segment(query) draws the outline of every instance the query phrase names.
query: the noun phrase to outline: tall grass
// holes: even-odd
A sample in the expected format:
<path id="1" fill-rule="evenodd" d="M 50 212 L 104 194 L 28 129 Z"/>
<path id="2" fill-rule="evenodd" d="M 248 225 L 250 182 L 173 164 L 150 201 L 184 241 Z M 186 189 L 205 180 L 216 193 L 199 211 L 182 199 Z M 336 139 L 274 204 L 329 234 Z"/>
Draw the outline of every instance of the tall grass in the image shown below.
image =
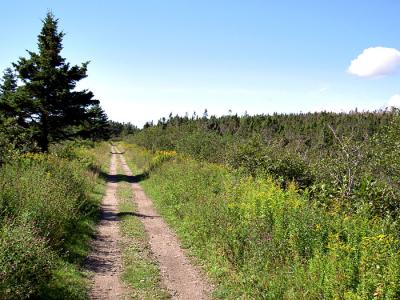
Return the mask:
<path id="1" fill-rule="evenodd" d="M 24 154 L 2 166 L 0 170 L 0 299 L 22 299 L 32 297 L 51 299 L 81 299 L 86 297 L 87 282 L 84 274 L 80 270 L 80 266 L 89 250 L 88 242 L 93 234 L 94 227 L 102 192 L 96 173 L 90 171 L 90 167 L 97 165 L 94 150 L 86 146 L 76 147 L 69 146 L 53 150 L 54 154 Z"/>
<path id="2" fill-rule="evenodd" d="M 215 294 L 219 298 L 269 299 L 400 299 L 400 245 L 395 228 L 391 219 L 371 217 L 371 208 L 366 204 L 351 212 L 339 205 L 332 205 L 327 209 L 322 209 L 318 203 L 310 200 L 306 192 L 299 193 L 295 184 L 290 184 L 283 188 L 271 178 L 244 176 L 219 165 L 201 162 L 177 155 L 152 168 L 151 164 L 161 158 L 148 158 L 152 154 L 132 146 L 126 150 L 134 152 L 135 160 L 148 161 L 142 165 L 152 170 L 149 177 L 142 184 L 146 191 L 154 200 L 159 210 L 176 230 L 186 246 L 205 263 L 208 271 L 219 284 Z M 154 156 L 164 156 L 161 151 Z"/>

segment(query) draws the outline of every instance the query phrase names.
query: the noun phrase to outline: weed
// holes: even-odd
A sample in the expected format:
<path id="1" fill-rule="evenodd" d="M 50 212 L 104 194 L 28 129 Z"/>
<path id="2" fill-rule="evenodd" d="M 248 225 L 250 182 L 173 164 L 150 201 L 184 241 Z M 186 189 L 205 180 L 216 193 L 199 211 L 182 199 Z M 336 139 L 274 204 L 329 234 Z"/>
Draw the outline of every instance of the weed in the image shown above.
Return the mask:
<path id="1" fill-rule="evenodd" d="M 90 249 L 89 242 L 93 235 L 100 202 L 104 188 L 104 181 L 91 170 L 99 169 L 96 156 L 99 150 L 90 146 L 71 146 L 66 153 L 59 149 L 51 154 L 26 153 L 18 156 L 1 167 L 0 172 L 0 253 L 0 298 L 5 299 L 36 297 L 47 299 L 84 299 L 87 295 L 87 275 L 81 271 L 81 266 Z"/>
<path id="2" fill-rule="evenodd" d="M 165 161 L 151 172 L 149 177 L 141 183 L 147 192 L 152 197 L 157 208 L 177 232 L 181 239 L 191 252 L 203 261 L 210 275 L 219 283 L 215 296 L 224 298 L 267 299 L 325 299 L 330 298 L 345 299 L 394 299 L 399 296 L 400 286 L 398 267 L 400 259 L 399 242 L 396 228 L 390 221 L 376 217 L 371 218 L 369 205 L 359 205 L 357 210 L 351 213 L 338 202 L 325 210 L 316 202 L 309 199 L 307 193 L 300 193 L 295 183 L 288 183 L 283 189 L 272 177 L 258 176 L 249 176 L 228 169 L 222 166 L 198 161 L 177 155 L 174 160 Z M 143 149 L 131 155 L 140 156 Z"/>

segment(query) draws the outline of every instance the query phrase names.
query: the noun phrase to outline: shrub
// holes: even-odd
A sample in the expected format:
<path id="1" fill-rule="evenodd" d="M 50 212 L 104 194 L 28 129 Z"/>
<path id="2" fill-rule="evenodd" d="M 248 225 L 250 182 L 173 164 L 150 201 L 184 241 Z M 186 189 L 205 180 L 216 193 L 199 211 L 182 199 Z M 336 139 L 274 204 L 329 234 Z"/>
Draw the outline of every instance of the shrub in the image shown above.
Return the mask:
<path id="1" fill-rule="evenodd" d="M 124 143 L 119 143 L 117 148 L 121 151 L 123 151 L 127 161 L 133 163 L 135 168 L 140 169 L 138 170 L 144 171 L 148 169 L 152 159 L 153 159 L 154 154 L 149 151 L 145 150 L 145 149 L 134 144 Z"/>
<path id="2" fill-rule="evenodd" d="M 263 174 L 265 177 L 272 176 L 284 186 L 288 185 L 291 181 L 295 181 L 301 188 L 309 187 L 315 179 L 310 168 L 302 157 L 294 151 L 289 150 L 276 145 L 266 145 L 258 138 L 254 138 L 242 143 L 234 144 L 227 154 L 226 163 L 233 169 L 238 169 L 244 172 L 245 174 L 254 176 Z"/>
<path id="3" fill-rule="evenodd" d="M 51 299 L 66 298 L 76 299 L 85 295 L 86 282 L 78 266 L 83 260 L 89 250 L 88 241 L 94 230 L 94 220 L 97 216 L 100 199 L 91 193 L 94 191 L 97 175 L 88 169 L 95 162 L 90 150 L 80 147 L 70 150 L 68 158 L 61 158 L 60 152 L 56 154 L 26 153 L 3 165 L 0 170 L 0 299 L 6 298 L 21 299 L 27 297 Z M 74 288 L 64 286 L 74 281 Z"/>
<path id="4" fill-rule="evenodd" d="M 3 224 L 0 229 L 0 299 L 25 299 L 36 293 L 41 285 L 48 281 L 51 276 L 51 272 L 55 265 L 55 257 L 47 244 L 46 240 L 38 234 L 37 230 L 30 224 L 24 220 L 19 220 L 12 223 L 8 221 Z"/>
<path id="5" fill-rule="evenodd" d="M 225 159 L 226 148 L 230 138 L 226 136 L 223 137 L 213 132 L 206 132 L 198 130 L 183 136 L 178 140 L 176 142 L 176 150 L 181 153 L 187 154 L 196 159 L 202 160 L 215 163 L 222 163 Z"/>
<path id="6" fill-rule="evenodd" d="M 195 161 L 178 155 L 178 159 L 166 161 L 151 172 L 150 177 L 143 182 L 144 188 L 156 202 L 156 206 L 177 231 L 184 243 L 188 247 L 207 264 L 208 270 L 220 283 L 217 295 L 227 298 L 272 299 L 324 299 L 328 298 L 379 299 L 396 299 L 399 295 L 400 284 L 398 268 L 400 259 L 398 232 L 390 219 L 371 218 L 371 209 L 364 199 L 355 210 L 348 210 L 334 199 L 329 207 L 322 210 L 318 202 L 310 201 L 308 192 L 299 193 L 295 184 L 288 183 L 283 190 L 271 177 L 245 175 L 241 172 L 235 172 L 219 165 Z"/>
<path id="7" fill-rule="evenodd" d="M 34 223 L 41 236 L 46 237 L 49 241 L 50 245 L 56 249 L 62 247 L 67 234 L 67 229 L 69 225 L 79 219 L 80 215 L 88 212 L 92 210 L 93 204 L 90 199 L 89 194 L 91 187 L 90 176 L 84 176 L 85 172 L 83 168 L 76 162 L 69 162 L 50 155 L 36 154 L 26 154 L 19 160 L 4 166 L 0 171 L 0 185 L 4 187 L 0 190 L 0 201 L 1 213 L 3 217 L 14 218 L 22 214 L 26 214 L 30 220 Z"/>
<path id="8" fill-rule="evenodd" d="M 173 159 L 176 158 L 176 152 L 174 151 L 157 151 L 152 158 L 146 171 L 146 172 L 150 172 L 152 171 L 163 164 L 165 162 Z"/>

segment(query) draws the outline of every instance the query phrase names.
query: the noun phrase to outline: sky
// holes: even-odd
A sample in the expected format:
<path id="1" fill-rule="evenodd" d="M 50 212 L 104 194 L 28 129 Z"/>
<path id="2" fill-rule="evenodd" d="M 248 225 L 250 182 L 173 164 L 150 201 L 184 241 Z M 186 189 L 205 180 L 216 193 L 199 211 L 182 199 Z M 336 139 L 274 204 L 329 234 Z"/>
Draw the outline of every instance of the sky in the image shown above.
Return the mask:
<path id="1" fill-rule="evenodd" d="M 170 114 L 202 114 L 206 108 L 211 116 L 231 113 L 247 114 L 293 113 L 315 111 L 375 110 L 400 105 L 400 17 L 400 1 L 391 0 L 335 0 L 274 1 L 264 0 L 201 0 L 157 0 L 70 1 L 52 0 L 2 0 L 0 4 L 0 71 L 8 67 L 20 57 L 27 57 L 26 50 L 37 51 L 37 37 L 46 13 L 51 10 L 59 20 L 59 28 L 66 33 L 62 55 L 73 65 L 90 60 L 88 77 L 78 84 L 78 89 L 91 89 L 111 120 L 142 125 L 147 121 L 156 120 Z"/>

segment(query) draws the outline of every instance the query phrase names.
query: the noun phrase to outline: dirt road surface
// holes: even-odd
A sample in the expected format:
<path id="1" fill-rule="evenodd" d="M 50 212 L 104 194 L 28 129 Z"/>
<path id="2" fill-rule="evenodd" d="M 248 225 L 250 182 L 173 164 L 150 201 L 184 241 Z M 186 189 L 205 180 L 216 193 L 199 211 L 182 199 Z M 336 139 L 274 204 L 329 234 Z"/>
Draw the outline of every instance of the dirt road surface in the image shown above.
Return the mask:
<path id="1" fill-rule="evenodd" d="M 97 233 L 92 245 L 93 251 L 88 257 L 86 267 L 95 274 L 92 279 L 93 283 L 90 293 L 90 299 L 126 299 L 127 289 L 123 284 L 120 278 L 122 267 L 121 253 L 119 245 L 121 238 L 119 231 L 118 204 L 118 200 L 116 196 L 117 184 L 115 179 L 117 164 L 117 155 L 113 146 L 108 179 L 107 182 L 106 193 L 103 199 L 101 210 L 101 218 L 97 228 Z"/>
<path id="2" fill-rule="evenodd" d="M 180 244 L 176 236 L 170 229 L 163 219 L 159 216 L 151 200 L 145 194 L 141 186 L 136 182 L 132 182 L 132 188 L 139 215 L 149 236 L 151 249 L 157 260 L 160 266 L 162 279 L 169 292 L 171 293 L 173 299 L 197 300 L 198 299 L 209 299 L 212 287 L 202 275 L 199 269 L 191 264 Z M 123 155 L 119 156 L 124 171 L 126 176 L 132 176 L 132 173 L 125 161 Z"/>
<path id="3" fill-rule="evenodd" d="M 137 207 L 137 215 L 141 220 L 149 237 L 151 250 L 160 267 L 163 284 L 166 286 L 173 299 L 196 300 L 209 299 L 212 288 L 198 268 L 191 264 L 174 233 L 157 213 L 151 200 L 145 194 L 141 186 L 137 183 L 122 154 L 113 146 L 106 191 L 101 208 L 101 219 L 98 225 L 96 237 L 92 244 L 93 250 L 87 260 L 86 268 L 93 272 L 92 287 L 90 294 L 90 299 L 128 299 L 129 289 L 121 282 L 122 264 L 120 245 L 121 241 L 118 213 L 118 200 L 116 196 L 116 192 L 118 185 L 116 176 L 117 164 L 121 163 L 127 179 L 132 185 L 133 198 Z"/>

